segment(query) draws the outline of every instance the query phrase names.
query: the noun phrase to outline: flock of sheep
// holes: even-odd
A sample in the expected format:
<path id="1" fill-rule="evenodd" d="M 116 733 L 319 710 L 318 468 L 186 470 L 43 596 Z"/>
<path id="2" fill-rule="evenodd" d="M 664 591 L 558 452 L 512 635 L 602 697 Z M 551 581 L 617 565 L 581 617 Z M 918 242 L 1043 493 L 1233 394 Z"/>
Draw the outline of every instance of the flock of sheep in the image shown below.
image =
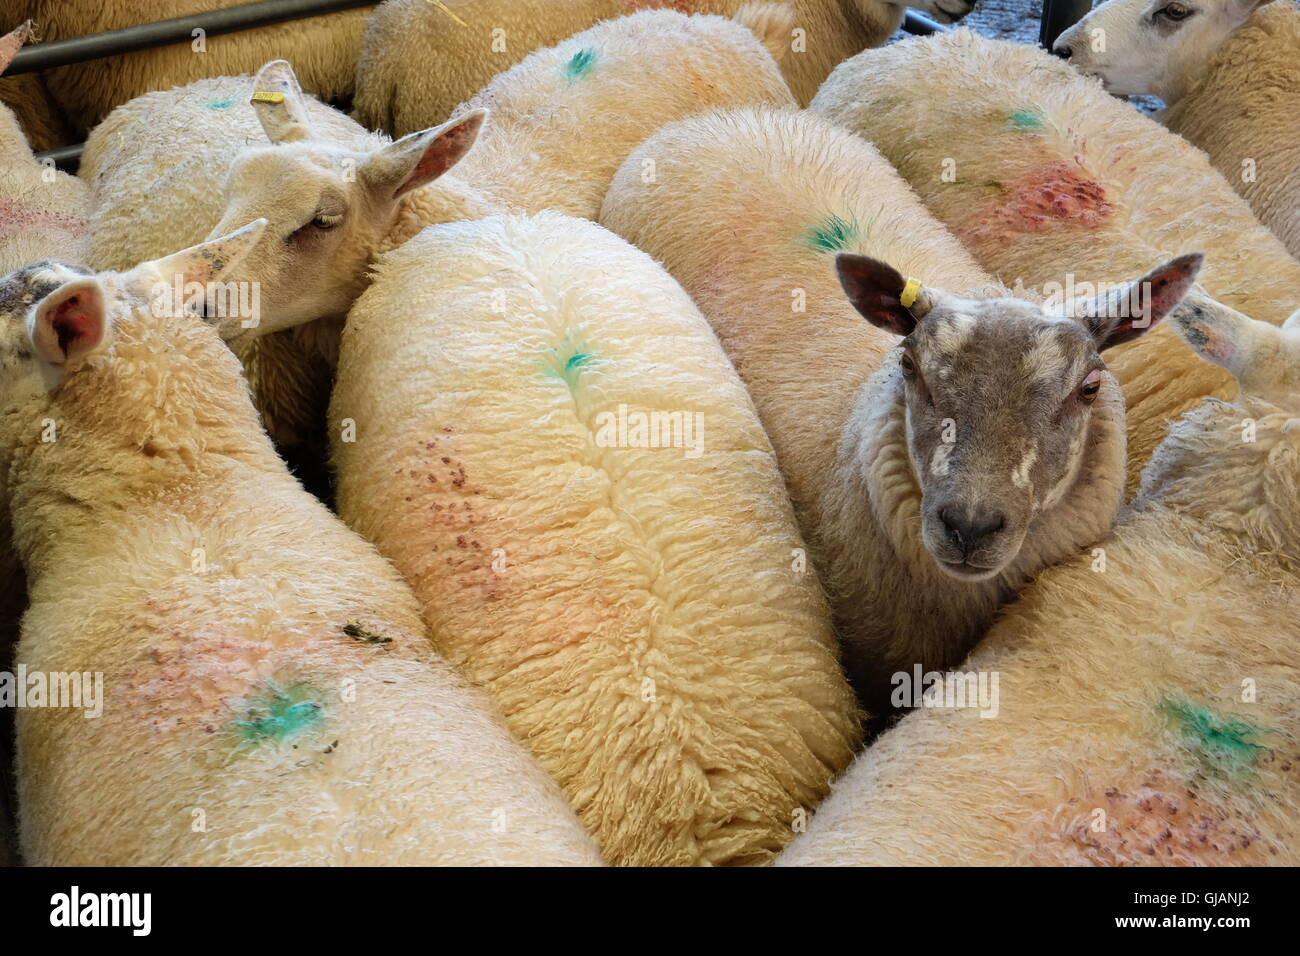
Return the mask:
<path id="1" fill-rule="evenodd" d="M 0 232 L 0 635 L 25 675 L 102 674 L 103 714 L 41 704 L 16 707 L 14 771 L 21 858 L 32 864 L 1297 864 L 1300 850 L 1300 289 L 1300 8 L 1291 0 L 1108 0 L 1048 51 L 956 31 L 885 45 L 904 9 L 884 0 L 771 2 L 590 0 L 391 0 L 378 6 L 211 41 L 1 80 Z M 113 3 L 28 1 L 43 40 L 123 26 Z M 32 155 L 88 130 L 76 178 Z M 1106 91 L 1163 96 L 1171 108 L 1156 121 Z M 914 4 L 947 22 L 969 11 L 970 0 Z M 21 24 L 0 41 L 3 68 L 30 32 Z M 352 116 L 322 102 L 352 95 Z"/>

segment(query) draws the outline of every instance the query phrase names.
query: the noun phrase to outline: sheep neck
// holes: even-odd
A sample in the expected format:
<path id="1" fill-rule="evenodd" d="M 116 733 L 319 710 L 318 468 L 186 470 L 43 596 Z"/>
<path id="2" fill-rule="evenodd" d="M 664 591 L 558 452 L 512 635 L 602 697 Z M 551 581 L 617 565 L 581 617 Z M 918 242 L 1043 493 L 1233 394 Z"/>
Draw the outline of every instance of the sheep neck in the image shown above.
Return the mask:
<path id="1" fill-rule="evenodd" d="M 6 430 L 2 452 L 15 544 L 34 581 L 42 568 L 52 567 L 65 549 L 112 539 L 127 524 L 123 516 L 155 513 L 164 501 L 169 509 L 201 493 L 211 499 L 232 471 L 245 471 L 258 481 L 291 480 L 260 427 L 236 359 L 212 330 L 191 318 L 156 319 L 139 308 L 129 321 L 116 323 L 115 336 L 106 349 L 50 391 L 35 389 L 10 403 L 3 416 L 18 426 Z"/>
<path id="2" fill-rule="evenodd" d="M 376 251 L 381 254 L 398 247 L 428 226 L 451 222 L 478 219 L 502 211 L 493 198 L 481 190 L 452 175 L 445 175 L 429 185 L 411 191 L 400 198 L 390 226 Z"/>

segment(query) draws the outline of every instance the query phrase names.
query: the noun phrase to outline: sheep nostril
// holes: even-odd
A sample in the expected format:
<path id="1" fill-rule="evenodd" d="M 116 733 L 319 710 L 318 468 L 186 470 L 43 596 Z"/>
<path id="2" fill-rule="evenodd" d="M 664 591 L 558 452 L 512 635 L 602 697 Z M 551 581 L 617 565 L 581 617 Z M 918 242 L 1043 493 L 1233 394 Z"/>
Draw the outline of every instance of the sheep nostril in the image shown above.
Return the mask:
<path id="1" fill-rule="evenodd" d="M 1006 526 L 1005 515 L 999 512 L 978 512 L 968 517 L 960 516 L 952 509 L 945 506 L 938 511 L 938 516 L 953 543 L 960 549 L 964 557 L 968 557 L 990 537 L 1004 530 Z"/>
<path id="2" fill-rule="evenodd" d="M 1071 59 L 1073 50 L 1069 44 L 1058 44 L 1052 48 L 1052 53 L 1061 58 L 1067 60 Z"/>

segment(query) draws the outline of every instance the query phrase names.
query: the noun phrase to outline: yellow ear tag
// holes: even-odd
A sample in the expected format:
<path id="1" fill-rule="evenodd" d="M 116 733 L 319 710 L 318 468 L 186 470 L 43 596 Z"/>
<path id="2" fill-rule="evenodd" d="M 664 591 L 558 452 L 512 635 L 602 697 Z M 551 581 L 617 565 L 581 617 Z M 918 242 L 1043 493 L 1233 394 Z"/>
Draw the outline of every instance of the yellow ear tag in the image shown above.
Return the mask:
<path id="1" fill-rule="evenodd" d="M 918 280 L 909 277 L 901 294 L 899 300 L 901 305 L 906 308 L 910 308 L 915 302 L 922 284 Z"/>
<path id="2" fill-rule="evenodd" d="M 285 101 L 285 95 L 281 92 L 258 92 L 253 93 L 250 102 L 281 103 Z"/>

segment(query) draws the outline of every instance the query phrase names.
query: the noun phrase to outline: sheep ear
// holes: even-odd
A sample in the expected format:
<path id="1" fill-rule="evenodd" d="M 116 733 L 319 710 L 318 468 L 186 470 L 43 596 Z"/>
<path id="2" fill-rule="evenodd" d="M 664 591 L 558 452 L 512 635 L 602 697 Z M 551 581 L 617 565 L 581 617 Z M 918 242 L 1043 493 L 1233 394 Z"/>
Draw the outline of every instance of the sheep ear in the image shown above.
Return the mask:
<path id="1" fill-rule="evenodd" d="M 836 267 L 841 285 L 853 306 L 873 325 L 901 336 L 909 335 L 917 324 L 933 307 L 935 296 L 932 290 L 927 290 L 913 280 L 906 279 L 893 267 L 879 260 L 853 253 L 840 253 L 836 259 Z"/>
<path id="2" fill-rule="evenodd" d="M 32 313 L 29 322 L 28 334 L 36 356 L 50 366 L 66 367 L 89 356 L 106 344 L 108 333 L 104 292 L 97 278 L 92 276 L 67 282 L 42 299 Z"/>
<path id="3" fill-rule="evenodd" d="M 488 115 L 487 109 L 476 109 L 435 128 L 410 134 L 384 148 L 366 162 L 361 171 L 365 181 L 388 197 L 394 199 L 409 191 L 426 185 L 445 173 L 464 157 L 473 145 Z"/>
<path id="4" fill-rule="evenodd" d="M 182 289 L 193 283 L 205 284 L 217 281 L 236 266 L 249 254 L 261 237 L 269 220 L 259 219 L 227 235 L 196 245 L 159 259 L 139 264 L 125 276 L 129 288 L 138 294 L 146 295 L 159 280 L 170 284 L 179 281 Z"/>
<path id="5" fill-rule="evenodd" d="M 1191 253 L 1165 262 L 1134 282 L 1096 297 L 1078 300 L 1071 305 L 1070 314 L 1084 325 L 1092 335 L 1099 351 L 1139 338 L 1172 311 L 1192 288 L 1203 262 L 1203 254 Z"/>
<path id="6" fill-rule="evenodd" d="M 0 38 L 0 74 L 6 70 L 29 36 L 32 24 L 32 20 L 27 20 L 9 33 Z"/>
<path id="7" fill-rule="evenodd" d="M 1206 296 L 1194 295 L 1177 308 L 1171 320 L 1172 327 L 1200 357 L 1226 369 L 1240 380 L 1252 365 L 1265 337 L 1276 333 L 1274 329 Z"/>
<path id="8" fill-rule="evenodd" d="M 255 76 L 250 101 L 269 140 L 276 145 L 310 138 L 311 131 L 306 102 L 297 78 L 290 64 L 284 60 L 275 60 L 264 65 Z"/>

